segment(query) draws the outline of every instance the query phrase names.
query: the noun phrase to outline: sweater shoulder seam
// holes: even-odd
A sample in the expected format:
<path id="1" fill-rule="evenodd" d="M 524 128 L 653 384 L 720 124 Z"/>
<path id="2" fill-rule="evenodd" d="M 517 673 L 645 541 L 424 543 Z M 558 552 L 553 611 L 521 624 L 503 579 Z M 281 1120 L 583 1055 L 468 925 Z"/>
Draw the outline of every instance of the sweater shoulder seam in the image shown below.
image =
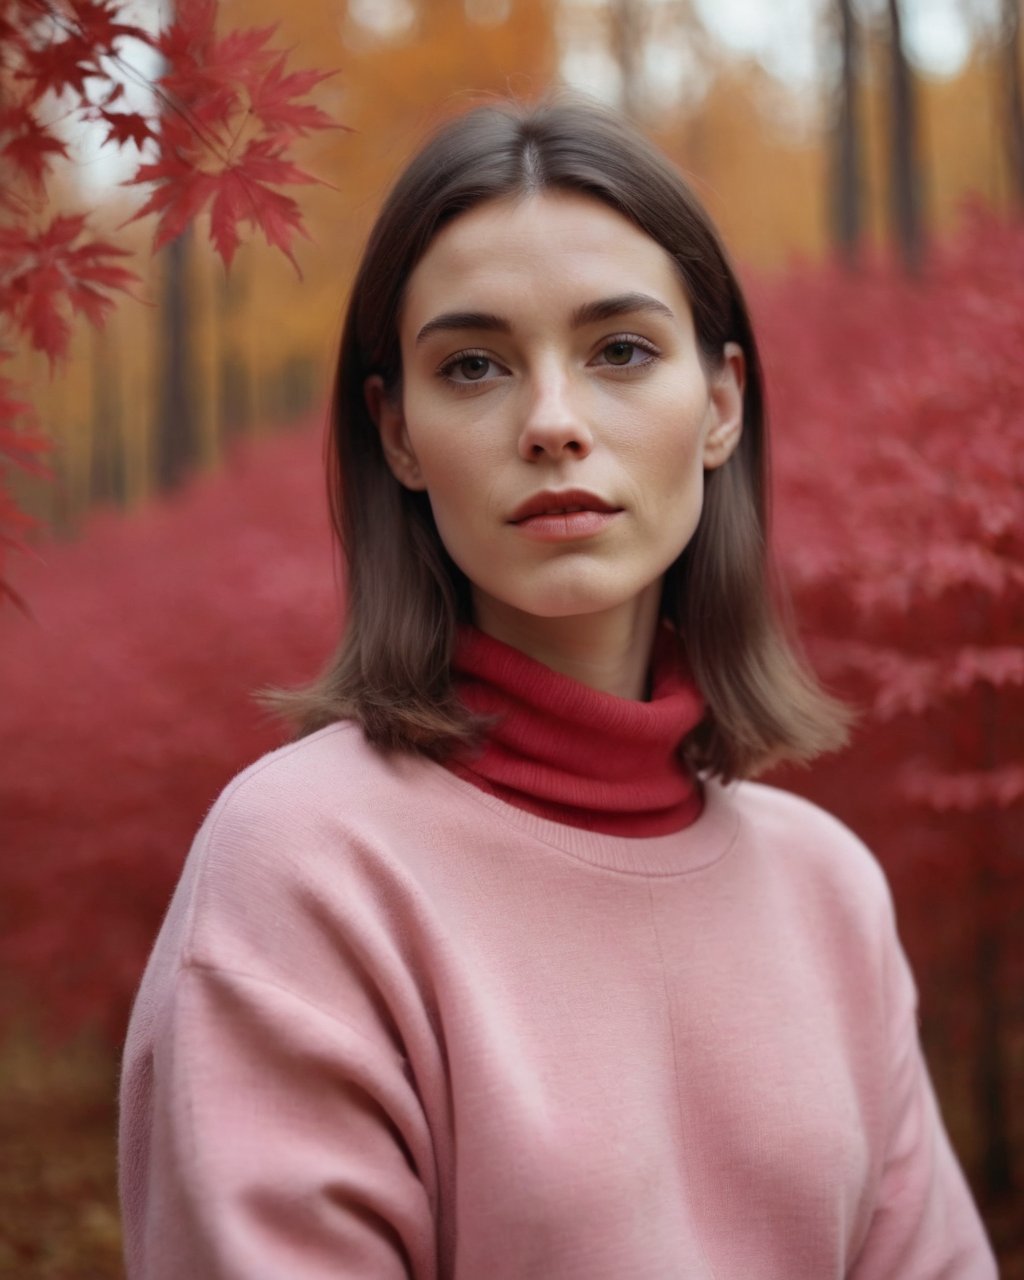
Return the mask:
<path id="1" fill-rule="evenodd" d="M 178 968 L 179 977 L 202 973 L 233 979 L 272 991 L 318 1014 L 326 1021 L 348 1031 L 366 1044 L 378 1051 L 381 1047 L 372 1037 L 351 1022 L 280 982 L 268 977 L 229 965 L 210 962 L 184 956 Z M 400 1063 L 403 1057 L 389 1045 L 388 1050 Z"/>

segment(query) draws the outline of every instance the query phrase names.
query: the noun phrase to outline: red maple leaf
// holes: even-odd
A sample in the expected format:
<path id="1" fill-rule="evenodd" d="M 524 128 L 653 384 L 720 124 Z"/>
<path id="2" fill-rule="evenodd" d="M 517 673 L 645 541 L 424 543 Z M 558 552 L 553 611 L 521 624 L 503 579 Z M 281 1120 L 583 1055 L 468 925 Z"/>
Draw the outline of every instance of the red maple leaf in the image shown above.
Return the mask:
<path id="1" fill-rule="evenodd" d="M 174 9 L 175 20 L 169 27 L 161 31 L 154 45 L 167 61 L 170 74 L 192 64 L 202 64 L 215 36 L 216 8 L 215 0 L 179 0 Z"/>
<path id="2" fill-rule="evenodd" d="M 215 7 L 211 0 L 187 0 L 178 6 L 176 21 L 154 42 L 169 64 L 159 83 L 169 97 L 171 106 L 191 112 L 198 111 L 209 123 L 217 119 L 226 124 L 226 117 L 239 106 L 239 94 L 265 72 L 275 58 L 275 53 L 265 47 L 276 31 L 276 25 L 231 32 L 219 41 L 215 40 Z"/>
<path id="3" fill-rule="evenodd" d="M 92 49 L 107 54 L 114 52 L 115 43 L 121 38 L 132 38 L 148 43 L 153 43 L 149 33 L 137 26 L 119 21 L 120 5 L 114 0 L 70 0 L 70 6 L 77 27 L 83 41 Z"/>
<path id="4" fill-rule="evenodd" d="M 211 210 L 211 238 L 227 267 L 239 243 L 238 224 L 243 221 L 260 228 L 269 244 L 280 249 L 302 275 L 291 248 L 293 236 L 297 233 L 309 238 L 302 222 L 301 210 L 293 199 L 273 190 L 251 174 L 239 163 L 220 176 Z"/>
<path id="5" fill-rule="evenodd" d="M 302 221 L 301 210 L 296 201 L 285 195 L 264 188 L 257 212 L 250 220 L 261 229 L 268 244 L 281 250 L 293 264 L 300 278 L 302 274 L 291 248 L 293 236 L 296 232 L 307 239 L 311 238 Z"/>
<path id="6" fill-rule="evenodd" d="M 299 102 L 331 73 L 306 70 L 286 73 L 286 57 L 268 47 L 277 25 L 232 32 L 216 40 L 214 0 L 181 0 L 174 24 L 155 42 L 171 66 L 159 82 L 166 99 L 158 137 L 159 157 L 141 167 L 127 185 L 155 183 L 156 187 L 135 217 L 158 213 L 154 250 L 174 239 L 207 206 L 211 215 L 210 238 L 227 265 L 239 244 L 238 226 L 244 222 L 261 229 L 269 241 L 290 256 L 294 234 L 305 234 L 297 203 L 271 188 L 286 184 L 315 182 L 283 153 L 287 138 L 334 125 L 330 117 L 315 104 Z"/>
<path id="7" fill-rule="evenodd" d="M 85 229 L 85 216 L 57 215 L 46 229 L 36 235 L 14 228 L 0 228 L 0 308 L 25 335 L 35 349 L 45 352 L 52 362 L 66 353 L 70 336 L 69 309 L 84 314 L 96 327 L 101 325 L 114 301 L 105 290 L 126 290 L 139 279 L 136 274 L 110 260 L 131 255 L 126 250 L 99 240 L 75 244 Z"/>
<path id="8" fill-rule="evenodd" d="M 125 185 L 152 183 L 158 184 L 138 211 L 122 225 L 127 225 L 152 213 L 160 214 L 153 241 L 154 252 L 178 237 L 202 210 L 215 192 L 215 180 L 213 176 L 195 167 L 190 158 L 176 148 L 167 149 L 166 135 L 159 160 L 140 165 L 135 175 Z"/>
<path id="9" fill-rule="evenodd" d="M 199 39 L 188 46 L 196 61 L 190 70 L 177 70 L 162 81 L 189 103 L 163 119 L 158 140 L 161 153 L 155 161 L 142 165 L 127 185 L 154 183 L 158 185 L 130 222 L 154 212 L 160 215 L 153 242 L 154 251 L 175 238 L 209 205 L 211 241 L 228 266 L 240 242 L 239 227 L 243 222 L 262 230 L 269 244 L 281 249 L 298 269 L 291 247 L 295 234 L 306 235 L 298 203 L 272 188 L 319 181 L 295 165 L 285 153 L 287 137 L 332 125 L 330 118 L 316 106 L 293 101 L 323 81 L 326 73 L 307 71 L 285 74 L 283 57 L 270 55 L 265 47 L 274 29 L 264 28 L 236 33 L 215 44 Z M 235 154 L 238 139 L 250 122 L 257 122 L 264 131 L 248 138 L 240 155 Z M 186 33 L 178 32 L 168 46 L 181 48 Z M 204 22 L 204 0 L 191 0 Z"/>
<path id="10" fill-rule="evenodd" d="M 238 227 L 243 221 L 260 228 L 269 243 L 281 249 L 298 268 L 290 248 L 294 232 L 309 237 L 302 225 L 301 211 L 295 201 L 271 189 L 271 185 L 309 183 L 319 181 L 298 168 L 282 154 L 282 148 L 267 139 L 252 139 L 239 159 L 214 173 L 194 169 L 188 160 L 175 153 L 141 167 L 132 182 L 156 181 L 161 183 L 130 222 L 156 211 L 160 216 L 153 243 L 154 251 L 173 240 L 210 203 L 211 239 L 227 267 L 239 243 Z"/>
<path id="11" fill-rule="evenodd" d="M 250 90 L 250 103 L 252 111 L 269 131 L 280 134 L 289 133 L 304 135 L 311 129 L 340 127 L 320 108 L 313 104 L 302 104 L 292 101 L 297 97 L 304 95 L 334 73 L 306 69 L 284 75 L 286 58 L 283 54 Z"/>
<path id="12" fill-rule="evenodd" d="M 260 137 L 250 140 L 236 166 L 248 180 L 262 184 L 306 184 L 329 185 L 300 169 L 284 155 L 284 144 L 274 138 Z"/>
<path id="13" fill-rule="evenodd" d="M 68 157 L 65 144 L 46 129 L 38 120 L 26 100 L 11 103 L 0 112 L 0 136 L 10 135 L 0 148 L 0 157 L 12 166 L 16 174 L 27 180 L 33 189 L 40 190 L 43 186 L 46 173 L 54 156 Z"/>
<path id="14" fill-rule="evenodd" d="M 30 81 L 30 98 L 34 101 L 51 91 L 58 96 L 68 88 L 80 96 L 85 97 L 85 82 L 88 77 L 102 75 L 95 50 L 75 33 L 61 40 L 45 42 L 36 47 L 22 47 L 23 66 L 15 74 L 16 79 Z"/>
<path id="15" fill-rule="evenodd" d="M 278 24 L 272 24 L 268 26 L 230 32 L 213 46 L 207 61 L 208 71 L 225 82 L 235 81 L 247 86 L 257 76 L 261 75 L 277 56 L 274 51 L 266 47 L 278 29 Z"/>
<path id="16" fill-rule="evenodd" d="M 109 127 L 104 143 L 112 142 L 121 147 L 132 142 L 140 151 L 144 144 L 155 135 L 147 118 L 137 112 L 111 112 L 105 109 L 99 109 L 98 117 L 107 123 Z"/>

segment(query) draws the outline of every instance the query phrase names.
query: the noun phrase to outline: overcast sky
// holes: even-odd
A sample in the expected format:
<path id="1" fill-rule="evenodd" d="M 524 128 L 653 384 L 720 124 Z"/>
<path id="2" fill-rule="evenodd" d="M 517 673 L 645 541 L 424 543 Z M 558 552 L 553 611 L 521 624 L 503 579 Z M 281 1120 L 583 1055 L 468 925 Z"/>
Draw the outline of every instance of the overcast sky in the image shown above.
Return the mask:
<path id="1" fill-rule="evenodd" d="M 813 89 L 832 68 L 824 64 L 820 29 L 831 0 L 693 0 L 694 9 L 712 40 L 724 50 L 755 60 L 797 92 Z M 945 76 L 957 74 L 969 55 L 975 34 L 996 22 L 999 0 L 901 0 L 909 56 L 923 72 Z M 665 105 L 688 98 L 697 103 L 707 85 L 708 73 L 691 47 L 657 41 L 647 51 L 645 69 L 653 96 Z M 99 147 L 105 131 L 92 128 L 76 131 L 77 171 L 86 188 L 97 196 L 133 172 L 136 157 L 131 147 L 122 156 L 112 147 Z M 617 93 L 617 70 L 608 52 L 596 45 L 567 50 L 561 68 L 569 83 L 613 102 Z M 400 28 L 414 13 L 408 0 L 349 0 L 349 14 L 378 28 L 385 22 Z M 143 78 L 156 75 L 155 57 L 143 46 L 125 43 L 124 56 Z M 134 0 L 131 20 L 150 26 L 158 7 L 157 0 Z M 495 10 L 495 17 L 514 7 L 514 0 L 466 0 L 477 6 Z M 886 0 L 854 0 L 865 17 L 883 8 Z M 128 84 L 127 101 L 145 102 L 145 91 Z M 573 0 L 600 8 L 606 0 Z M 672 0 L 647 0 L 653 7 Z M 964 14 L 969 9 L 972 15 L 973 31 Z"/>
<path id="2" fill-rule="evenodd" d="M 788 80 L 814 79 L 818 73 L 815 32 L 821 20 L 824 0 L 703 0 L 694 0 L 695 9 L 707 29 L 725 46 L 761 59 L 769 69 Z M 901 8 L 909 57 L 923 70 L 938 75 L 953 75 L 961 69 L 971 50 L 973 34 L 966 15 L 968 7 L 979 26 L 994 22 L 998 7 L 996 0 L 972 0 L 969 6 L 962 0 L 902 0 Z M 880 0 L 863 0 L 855 6 L 868 16 L 884 7 Z"/>

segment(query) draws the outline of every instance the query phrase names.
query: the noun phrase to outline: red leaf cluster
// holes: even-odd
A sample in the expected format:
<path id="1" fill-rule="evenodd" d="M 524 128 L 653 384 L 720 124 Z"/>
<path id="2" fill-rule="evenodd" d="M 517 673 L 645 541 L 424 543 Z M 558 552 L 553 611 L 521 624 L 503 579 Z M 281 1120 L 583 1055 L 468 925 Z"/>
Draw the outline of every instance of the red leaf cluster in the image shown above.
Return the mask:
<path id="1" fill-rule="evenodd" d="M 216 38 L 214 0 L 186 0 L 178 5 L 175 23 L 155 43 L 169 64 L 158 84 L 165 107 L 158 138 L 158 159 L 142 165 L 131 182 L 156 186 L 136 217 L 159 214 L 154 250 L 177 236 L 205 207 L 210 209 L 212 241 L 227 266 L 240 242 L 239 227 L 247 222 L 295 263 L 291 248 L 294 233 L 305 234 L 298 203 L 273 188 L 318 181 L 295 166 L 286 153 L 291 142 L 312 130 L 333 127 L 331 119 L 318 106 L 300 101 L 331 73 L 306 70 L 285 74 L 286 57 L 268 47 L 275 27 L 256 28 Z"/>
<path id="2" fill-rule="evenodd" d="M 76 314 L 100 327 L 114 303 L 114 293 L 128 289 L 138 277 L 118 261 L 129 255 L 115 245 L 89 237 L 85 216 L 47 210 L 46 181 L 56 160 L 68 158 L 67 148 L 51 122 L 60 113 L 105 124 L 108 144 L 151 152 L 129 183 L 154 186 L 136 218 L 158 213 L 154 250 L 180 234 L 203 210 L 210 210 L 210 238 L 227 266 L 249 225 L 294 261 L 293 237 L 306 234 L 298 204 L 279 187 L 316 181 L 293 164 L 288 149 L 295 139 L 333 124 L 320 108 L 304 100 L 329 73 L 285 70 L 287 56 L 272 48 L 273 26 L 217 36 L 215 0 L 179 0 L 173 25 L 155 36 L 124 19 L 124 0 L 0 0 L 0 351 L 23 343 L 57 361 L 66 355 Z M 164 67 L 150 114 L 119 108 L 124 84 L 111 78 L 110 64 L 124 68 L 124 41 L 146 42 L 162 55 Z M 11 592 L 5 581 L 3 550 L 27 524 L 7 489 L 8 447 L 0 448 L 0 605 Z M 11 400 L 0 397 L 0 439 L 9 440 L 14 429 Z"/>
<path id="3" fill-rule="evenodd" d="M 0 313 L 27 337 L 32 347 L 49 355 L 52 363 L 66 354 L 71 334 L 70 313 L 83 314 L 95 327 L 101 327 L 114 302 L 110 290 L 124 290 L 138 280 L 138 275 L 113 261 L 131 256 L 129 252 L 106 242 L 82 239 L 86 223 L 85 215 L 57 216 L 45 228 L 33 233 L 18 225 L 0 226 Z"/>
<path id="4" fill-rule="evenodd" d="M 334 571 L 323 487 L 319 432 L 306 431 L 242 449 L 226 469 L 133 516 L 98 513 L 79 542 L 42 548 L 37 559 L 20 559 L 18 584 L 31 603 L 31 616 L 8 610 L 0 619 L 5 681 L 0 714 L 0 971 L 30 984 L 53 1028 L 69 1031 L 94 1021 L 116 1032 L 182 857 L 206 808 L 239 765 L 282 740 L 284 732 L 253 700 L 253 690 L 275 683 L 293 684 L 313 677 L 337 627 Z M 0 1027 L 11 1010 L 9 987 L 0 982 Z"/>
<path id="5" fill-rule="evenodd" d="M 877 262 L 854 277 L 839 269 L 803 269 L 758 290 L 776 432 L 776 530 L 807 648 L 829 684 L 863 711 L 853 747 L 802 775 L 793 769 L 774 779 L 821 802 L 853 826 L 882 857 L 894 889 L 901 927 L 919 978 L 924 1031 L 952 1113 L 972 1117 L 982 1143 L 994 1151 L 1008 1122 L 979 1097 L 1009 1104 L 1014 1044 L 1022 1032 L 1018 992 L 1024 980 L 1020 925 L 1024 910 L 1024 510 L 1024 225 L 1005 225 L 976 208 L 958 238 L 938 251 L 925 279 L 910 281 Z M 945 1068 L 957 1061 L 959 1081 Z"/>
<path id="6" fill-rule="evenodd" d="M 940 251 L 925 282 L 910 281 L 877 264 L 855 278 L 835 270 L 803 270 L 761 292 L 775 418 L 779 423 L 777 530 L 809 641 L 826 674 L 859 697 L 878 721 L 890 724 L 902 716 L 955 721 L 959 733 L 921 746 L 936 768 L 930 792 L 909 780 L 906 792 L 939 811 L 1005 804 L 1021 799 L 1012 787 L 972 783 L 999 761 L 1024 758 L 1024 519 L 1024 274 L 1024 232 L 974 209 L 959 237 Z M 953 776 L 944 763 L 968 750 L 977 765 Z"/>
<path id="7" fill-rule="evenodd" d="M 120 21 L 121 2 L 113 0 L 0 0 L 0 63 L 4 91 L 0 100 L 0 167 L 8 193 L 8 208 L 19 212 L 24 221 L 26 206 L 10 199 L 10 190 L 21 180 L 33 191 L 41 194 L 54 157 L 67 157 L 65 143 L 42 116 L 43 107 L 55 98 L 71 98 L 73 112 L 90 119 L 98 101 L 107 106 L 122 94 L 121 86 L 113 84 L 102 59 L 119 57 L 121 39 L 134 39 L 150 43 L 152 37 L 136 25 Z"/>
<path id="8" fill-rule="evenodd" d="M 34 105 L 48 93 L 59 95 L 69 90 L 85 99 L 87 78 L 108 79 L 100 58 L 117 53 L 117 43 L 121 38 L 149 39 L 147 33 L 135 25 L 120 21 L 121 4 L 116 0 L 52 0 L 6 0 L 0 15 L 0 39 L 6 48 L 17 52 L 13 79 L 26 85 L 26 100 Z"/>
<path id="9" fill-rule="evenodd" d="M 30 403 L 19 396 L 17 387 L 11 379 L 0 373 L 0 462 L 35 476 L 48 477 L 50 473 L 43 460 L 51 448 L 50 442 L 40 434 Z M 23 536 L 35 527 L 35 521 L 21 510 L 7 489 L 0 485 L 0 564 L 5 550 L 25 550 Z M 25 605 L 20 595 L 0 576 L 0 605 L 7 599 L 24 610 Z M 0 362 L 7 357 L 0 353 Z"/>
<path id="10" fill-rule="evenodd" d="M 66 157 L 68 153 L 64 142 L 50 133 L 38 118 L 35 109 L 25 99 L 0 106 L 0 161 L 9 171 L 10 176 L 0 189 L 0 207 L 10 213 L 21 208 L 12 197 L 12 191 L 20 177 L 32 191 L 41 191 L 44 187 L 44 180 L 55 157 Z"/>

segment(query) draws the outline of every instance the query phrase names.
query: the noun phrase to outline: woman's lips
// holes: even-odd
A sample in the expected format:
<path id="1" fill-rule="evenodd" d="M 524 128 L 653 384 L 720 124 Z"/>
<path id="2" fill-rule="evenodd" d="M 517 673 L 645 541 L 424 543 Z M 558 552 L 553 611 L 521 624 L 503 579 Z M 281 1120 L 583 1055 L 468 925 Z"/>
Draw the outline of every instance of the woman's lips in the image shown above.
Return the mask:
<path id="1" fill-rule="evenodd" d="M 620 510 L 614 504 L 593 492 L 581 489 L 566 489 L 539 491 L 528 498 L 515 509 L 509 518 L 511 523 L 519 523 L 531 517 L 568 513 L 575 513 L 580 510 L 601 513 L 611 513 Z"/>
<path id="2" fill-rule="evenodd" d="M 561 541 L 588 538 L 600 533 L 621 514 L 622 510 L 600 496 L 584 489 L 567 489 L 542 491 L 530 497 L 515 510 L 510 521 L 515 528 L 531 539 L 542 541 Z"/>
<path id="3" fill-rule="evenodd" d="M 622 512 L 617 510 L 574 509 L 570 510 L 551 511 L 528 516 L 514 522 L 514 527 L 528 537 L 541 541 L 560 541 L 586 538 L 593 536 L 607 528 Z"/>

